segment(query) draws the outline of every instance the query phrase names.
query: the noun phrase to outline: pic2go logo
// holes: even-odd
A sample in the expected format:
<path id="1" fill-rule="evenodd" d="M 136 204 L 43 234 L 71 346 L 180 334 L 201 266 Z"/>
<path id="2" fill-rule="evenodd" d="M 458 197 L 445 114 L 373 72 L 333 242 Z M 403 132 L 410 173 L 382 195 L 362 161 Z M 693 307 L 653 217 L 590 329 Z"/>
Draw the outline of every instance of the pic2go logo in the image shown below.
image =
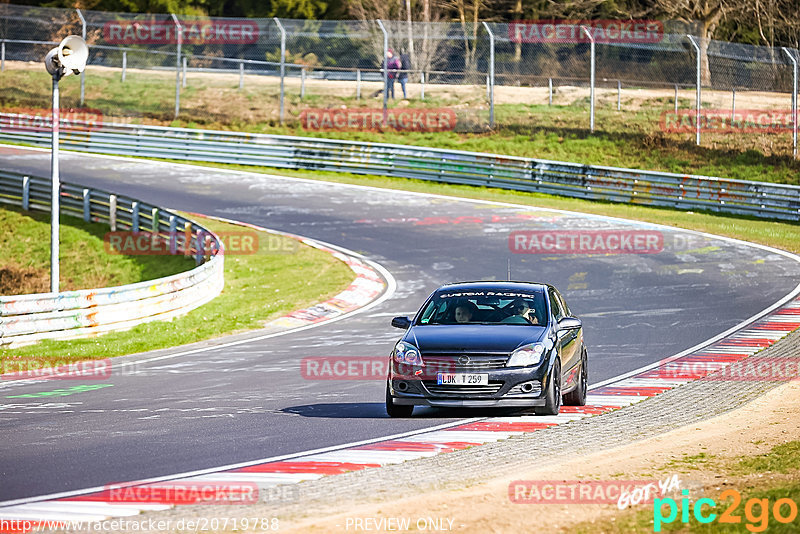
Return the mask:
<path id="1" fill-rule="evenodd" d="M 712 511 L 718 504 L 711 498 L 700 498 L 692 505 L 688 497 L 689 490 L 682 490 L 683 497 L 678 504 L 673 498 L 655 498 L 653 505 L 653 524 L 654 532 L 661 532 L 663 524 L 670 524 L 675 522 L 680 512 L 680 519 L 683 524 L 689 524 L 691 512 L 697 522 L 704 524 L 715 522 L 721 523 L 742 524 L 742 516 L 735 513 L 742 501 L 739 491 L 731 488 L 722 492 L 718 498 L 722 501 L 733 500 L 726 509 L 719 515 Z M 751 532 L 763 532 L 768 528 L 770 515 L 779 523 L 786 524 L 794 522 L 798 516 L 798 504 L 788 498 L 778 499 L 770 508 L 770 500 L 765 498 L 751 498 L 744 504 L 744 512 L 747 530 Z M 665 507 L 668 511 L 665 517 Z"/>

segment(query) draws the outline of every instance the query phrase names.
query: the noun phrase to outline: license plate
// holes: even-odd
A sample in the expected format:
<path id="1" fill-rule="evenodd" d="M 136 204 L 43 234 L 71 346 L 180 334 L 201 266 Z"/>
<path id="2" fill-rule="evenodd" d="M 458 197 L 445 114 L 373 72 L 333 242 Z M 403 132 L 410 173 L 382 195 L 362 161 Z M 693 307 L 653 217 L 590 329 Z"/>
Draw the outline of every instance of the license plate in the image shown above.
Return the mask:
<path id="1" fill-rule="evenodd" d="M 437 373 L 437 385 L 488 385 L 489 379 L 489 374 L 471 374 L 449 373 Z"/>

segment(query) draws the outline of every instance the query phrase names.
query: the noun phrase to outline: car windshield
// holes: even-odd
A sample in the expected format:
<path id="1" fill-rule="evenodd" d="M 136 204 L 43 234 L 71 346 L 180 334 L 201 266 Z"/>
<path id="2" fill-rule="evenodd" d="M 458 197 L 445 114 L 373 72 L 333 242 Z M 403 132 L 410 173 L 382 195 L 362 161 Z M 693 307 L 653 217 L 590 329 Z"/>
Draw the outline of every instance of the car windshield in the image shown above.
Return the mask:
<path id="1" fill-rule="evenodd" d="M 529 293 L 487 290 L 488 291 L 477 290 L 473 291 L 445 291 L 436 294 L 424 308 L 416 324 L 421 325 L 450 324 L 503 324 L 528 326 L 545 324 L 547 315 L 545 302 L 543 293 L 533 292 Z"/>

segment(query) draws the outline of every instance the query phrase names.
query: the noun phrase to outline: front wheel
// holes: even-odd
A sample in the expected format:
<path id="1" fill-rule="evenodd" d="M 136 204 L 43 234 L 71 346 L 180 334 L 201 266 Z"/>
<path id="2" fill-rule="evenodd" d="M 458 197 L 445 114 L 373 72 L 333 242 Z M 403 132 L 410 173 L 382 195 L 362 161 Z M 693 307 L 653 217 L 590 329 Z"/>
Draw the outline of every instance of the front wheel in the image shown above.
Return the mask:
<path id="1" fill-rule="evenodd" d="M 407 418 L 412 416 L 414 405 L 398 405 L 394 404 L 393 399 L 390 393 L 389 386 L 387 383 L 386 392 L 386 399 L 385 401 L 387 414 L 392 418 Z"/>
<path id="2" fill-rule="evenodd" d="M 558 415 L 560 409 L 562 397 L 561 390 L 561 378 L 560 361 L 556 359 L 550 376 L 548 380 L 548 385 L 546 393 L 546 405 L 540 406 L 534 408 L 534 413 L 538 415 Z"/>
<path id="3" fill-rule="evenodd" d="M 584 348 L 581 361 L 581 368 L 576 389 L 564 395 L 564 404 L 570 406 L 583 406 L 586 404 L 588 389 L 588 357 Z"/>

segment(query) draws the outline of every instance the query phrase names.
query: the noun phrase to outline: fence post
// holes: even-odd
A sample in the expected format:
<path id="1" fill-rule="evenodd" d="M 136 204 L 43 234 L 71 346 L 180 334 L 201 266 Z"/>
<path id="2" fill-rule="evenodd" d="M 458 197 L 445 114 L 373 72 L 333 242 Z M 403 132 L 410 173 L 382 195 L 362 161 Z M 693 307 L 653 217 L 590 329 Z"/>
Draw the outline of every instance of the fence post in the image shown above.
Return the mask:
<path id="1" fill-rule="evenodd" d="M 239 90 L 242 90 L 244 86 L 244 65 L 243 61 L 240 61 L 239 66 Z"/>
<path id="2" fill-rule="evenodd" d="M 383 62 L 381 66 L 383 73 L 383 124 L 384 128 L 387 124 L 388 120 L 388 33 L 380 19 L 377 19 L 377 23 L 383 33 L 384 38 L 383 41 Z"/>
<path id="3" fill-rule="evenodd" d="M 789 51 L 786 47 L 782 47 L 782 49 L 789 58 L 793 65 L 793 78 L 792 101 L 792 111 L 793 133 L 793 156 L 797 157 L 798 118 L 798 65 L 797 60 Z"/>
<path id="4" fill-rule="evenodd" d="M 679 107 L 678 96 L 678 84 L 675 84 L 674 89 L 675 93 L 674 102 L 674 110 L 676 115 L 677 115 Z"/>
<path id="5" fill-rule="evenodd" d="M 80 105 L 83 106 L 85 98 L 85 69 L 81 72 L 80 81 Z M 82 38 L 86 41 L 86 21 L 80 9 L 76 9 L 77 14 L 81 22 L 82 26 Z"/>
<path id="6" fill-rule="evenodd" d="M 422 73 L 421 71 L 421 94 L 420 96 L 421 100 L 425 100 L 425 84 L 426 82 L 424 70 Z"/>
<path id="7" fill-rule="evenodd" d="M 305 91 L 306 70 L 305 67 L 301 68 L 301 84 L 300 97 L 301 101 L 304 97 L 305 93 Z"/>
<path id="8" fill-rule="evenodd" d="M 490 128 L 494 128 L 494 95 L 495 73 L 495 40 L 494 35 L 486 22 L 482 22 L 482 23 L 490 38 L 490 53 L 489 74 L 487 77 L 488 93 L 490 108 L 490 116 L 489 120 L 490 124 Z"/>
<path id="9" fill-rule="evenodd" d="M 594 133 L 595 125 L 595 41 L 594 37 L 585 26 L 581 26 L 581 31 L 590 39 L 590 131 Z"/>
<path id="10" fill-rule="evenodd" d="M 617 106 L 617 111 L 621 111 L 621 80 L 618 80 L 617 87 L 618 85 Z"/>
<path id="11" fill-rule="evenodd" d="M 0 43 L 0 72 L 4 72 L 5 68 L 5 61 L 6 51 L 5 40 L 3 39 Z"/>
<path id="12" fill-rule="evenodd" d="M 700 131 L 701 109 L 701 54 L 700 49 L 693 36 L 687 34 L 686 36 L 695 50 L 696 54 L 696 145 L 700 146 L 700 141 L 701 135 Z"/>
<path id="13" fill-rule="evenodd" d="M 280 72 L 280 106 L 279 115 L 280 123 L 284 124 L 284 112 L 285 108 L 284 103 L 284 88 L 285 66 L 286 44 L 286 33 L 284 28 L 280 21 L 276 16 L 273 20 L 274 20 L 280 32 L 281 36 Z"/>
<path id="14" fill-rule="evenodd" d="M 127 58 L 127 51 L 123 49 L 122 62 L 122 68 L 121 83 L 124 83 L 126 78 Z"/>
<path id="15" fill-rule="evenodd" d="M 356 96 L 357 100 L 360 100 L 361 96 L 361 73 L 360 69 L 356 69 L 356 86 L 357 92 Z"/>
<path id="16" fill-rule="evenodd" d="M 553 82 L 551 76 L 548 80 L 549 101 L 549 105 L 552 106 L 553 102 Z"/>
<path id="17" fill-rule="evenodd" d="M 171 16 L 175 25 L 177 34 L 176 68 L 175 106 L 174 118 L 177 119 L 179 114 L 180 106 L 181 73 L 181 59 L 182 37 L 182 27 L 175 14 L 171 14 Z"/>
<path id="18" fill-rule="evenodd" d="M 83 207 L 83 220 L 86 222 L 91 222 L 91 190 L 87 188 L 84 188 L 82 193 Z"/>
<path id="19" fill-rule="evenodd" d="M 733 123 L 735 119 L 736 101 L 736 90 L 734 86 L 732 89 L 732 96 L 731 117 L 731 124 Z"/>
<path id="20" fill-rule="evenodd" d="M 184 55 L 182 58 L 182 86 L 184 89 L 187 85 L 187 65 L 188 61 L 186 56 Z"/>
<path id="21" fill-rule="evenodd" d="M 22 208 L 25 212 L 29 210 L 30 186 L 30 177 L 24 175 L 22 185 Z"/>

